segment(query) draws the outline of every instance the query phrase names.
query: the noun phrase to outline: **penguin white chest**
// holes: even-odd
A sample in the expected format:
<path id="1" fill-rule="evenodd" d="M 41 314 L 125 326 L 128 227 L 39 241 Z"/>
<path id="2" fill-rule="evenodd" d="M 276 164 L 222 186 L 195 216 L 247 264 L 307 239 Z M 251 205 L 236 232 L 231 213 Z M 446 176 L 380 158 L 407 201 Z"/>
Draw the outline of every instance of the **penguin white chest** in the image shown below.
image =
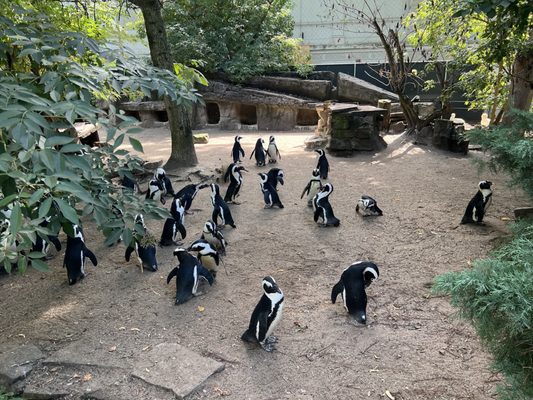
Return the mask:
<path id="1" fill-rule="evenodd" d="M 269 144 L 268 151 L 268 152 L 270 159 L 276 161 L 277 159 L 277 149 L 275 144 Z"/>
<path id="2" fill-rule="evenodd" d="M 308 202 L 312 202 L 312 200 L 319 190 L 321 185 L 320 181 L 316 180 L 312 180 L 311 183 L 309 190 L 309 192 L 307 198 Z"/>

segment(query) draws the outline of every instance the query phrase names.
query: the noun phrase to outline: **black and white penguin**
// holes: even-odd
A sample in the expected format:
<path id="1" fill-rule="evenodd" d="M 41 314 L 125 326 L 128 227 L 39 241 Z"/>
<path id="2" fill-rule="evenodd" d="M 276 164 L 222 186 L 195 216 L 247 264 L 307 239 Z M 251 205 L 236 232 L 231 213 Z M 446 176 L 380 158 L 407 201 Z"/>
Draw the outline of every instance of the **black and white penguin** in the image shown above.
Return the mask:
<path id="1" fill-rule="evenodd" d="M 209 242 L 203 239 L 200 239 L 193 242 L 187 250 L 191 252 L 197 252 L 197 257 L 203 266 L 207 268 L 214 278 L 216 278 L 217 273 L 220 262 L 220 258 L 219 254 L 216 249 L 211 246 Z"/>
<path id="2" fill-rule="evenodd" d="M 358 201 L 355 209 L 356 213 L 364 217 L 367 216 L 382 216 L 383 214 L 382 210 L 377 206 L 376 200 L 371 197 L 366 195 L 362 195 Z"/>
<path id="3" fill-rule="evenodd" d="M 125 175 L 124 175 L 122 179 L 121 180 L 121 185 L 125 188 L 130 189 L 134 194 L 138 194 L 139 192 L 139 188 L 137 182 L 134 180 Z"/>
<path id="4" fill-rule="evenodd" d="M 314 221 L 317 222 L 320 217 L 324 226 L 331 226 L 338 227 L 340 224 L 340 220 L 335 217 L 331 204 L 329 202 L 329 197 L 333 191 L 333 185 L 330 183 L 326 183 L 322 188 L 315 196 L 313 199 L 314 217 Z"/>
<path id="5" fill-rule="evenodd" d="M 203 239 L 210 243 L 221 255 L 225 255 L 226 248 L 227 244 L 221 231 L 217 227 L 213 221 L 210 220 L 205 223 L 201 237 Z"/>
<path id="6" fill-rule="evenodd" d="M 322 189 L 322 183 L 320 177 L 320 173 L 319 169 L 314 169 L 312 172 L 312 176 L 301 194 L 301 198 L 303 198 L 304 194 L 307 194 L 307 205 L 312 208 L 313 205 L 313 199 L 316 194 Z"/>
<path id="7" fill-rule="evenodd" d="M 284 303 L 284 297 L 283 293 L 271 276 L 263 278 L 262 285 L 264 293 L 254 310 L 252 314 L 248 328 L 241 337 L 243 341 L 255 343 L 259 343 L 264 350 L 270 352 L 274 349 L 273 345 L 277 340 L 276 336 L 272 336 L 273 331 L 281 319 Z"/>
<path id="8" fill-rule="evenodd" d="M 171 204 L 170 212 L 173 218 L 177 220 L 180 224 L 184 225 L 185 221 L 184 222 L 185 216 L 185 205 L 184 207 L 182 198 L 174 198 Z"/>
<path id="9" fill-rule="evenodd" d="M 264 208 L 271 208 L 275 206 L 280 208 L 284 208 L 284 207 L 279 198 L 278 192 L 276 190 L 268 181 L 268 175 L 264 173 L 259 173 L 261 190 L 263 194 L 265 204 Z"/>
<path id="10" fill-rule="evenodd" d="M 317 152 L 319 156 L 318 159 L 316 168 L 319 169 L 321 179 L 326 179 L 328 178 L 329 168 L 329 163 L 326 156 L 325 151 L 322 149 L 318 149 L 314 151 Z"/>
<path id="11" fill-rule="evenodd" d="M 479 182 L 478 186 L 479 190 L 470 201 L 468 204 L 461 222 L 461 224 L 474 223 L 482 223 L 485 214 L 487 209 L 490 205 L 492 201 L 492 182 L 484 180 Z"/>
<path id="12" fill-rule="evenodd" d="M 212 285 L 214 281 L 213 277 L 209 271 L 201 264 L 197 258 L 190 254 L 184 248 L 176 248 L 173 254 L 179 259 L 179 266 L 172 269 L 167 277 L 167 285 L 175 275 L 176 279 L 176 297 L 175 304 L 177 305 L 182 304 L 198 294 L 197 289 L 198 291 L 199 278 L 202 277 L 207 280 L 210 285 Z"/>
<path id="13" fill-rule="evenodd" d="M 177 198 L 181 198 L 181 200 L 186 212 L 191 208 L 192 202 L 200 190 L 210 186 L 209 184 L 203 183 L 199 183 L 197 184 L 189 184 L 184 187 L 177 192 L 174 197 Z"/>
<path id="14" fill-rule="evenodd" d="M 268 161 L 270 163 L 276 163 L 278 159 L 278 157 L 281 161 L 281 156 L 276 144 L 274 136 L 270 136 L 269 140 L 269 144 L 267 149 Z"/>
<path id="15" fill-rule="evenodd" d="M 42 253 L 42 257 L 46 259 L 52 258 L 49 253 L 50 247 L 50 243 L 53 244 L 57 252 L 61 251 L 62 246 L 57 236 L 53 235 L 48 235 L 44 238 L 37 234 L 35 240 L 35 242 L 32 247 L 32 252 L 38 252 Z M 45 228 L 48 226 L 50 218 L 46 218 L 38 225 Z"/>
<path id="16" fill-rule="evenodd" d="M 220 228 L 226 225 L 230 225 L 231 227 L 236 228 L 236 226 L 234 222 L 229 208 L 220 195 L 220 189 L 218 184 L 214 183 L 210 185 L 212 193 L 211 196 L 212 205 L 213 205 L 212 219 L 217 225 L 219 216 L 221 220 Z"/>
<path id="17" fill-rule="evenodd" d="M 266 162 L 265 161 L 265 151 L 263 147 L 264 140 L 260 137 L 256 142 L 255 147 L 250 156 L 250 160 L 255 153 L 256 165 L 259 166 L 265 166 Z"/>
<path id="18" fill-rule="evenodd" d="M 375 280 L 379 278 L 379 270 L 375 263 L 360 261 L 353 264 L 342 272 L 339 282 L 332 288 L 331 299 L 332 303 L 335 304 L 338 294 L 342 295 L 344 306 L 348 313 L 354 317 L 358 323 L 366 324 L 366 315 L 367 297 L 365 289 Z"/>
<path id="19" fill-rule="evenodd" d="M 245 157 L 245 153 L 240 143 L 241 138 L 243 137 L 237 135 L 235 138 L 234 144 L 232 150 L 232 155 L 233 163 L 237 163 L 241 162 L 240 157 Z"/>
<path id="20" fill-rule="evenodd" d="M 234 163 L 235 164 L 231 164 L 231 169 L 229 172 L 230 183 L 227 189 L 224 199 L 225 202 L 230 202 L 236 204 L 240 204 L 236 202 L 236 197 L 238 197 L 243 182 L 243 178 L 242 171 L 247 171 L 244 166 L 240 166 Z M 225 178 L 226 181 L 226 175 Z"/>
<path id="21" fill-rule="evenodd" d="M 179 244 L 178 238 L 178 234 L 181 235 L 181 240 L 186 239 L 186 230 L 184 226 L 179 221 L 174 218 L 167 218 L 164 225 L 160 240 L 159 245 L 163 247 L 164 246 L 177 245 Z"/>
<path id="22" fill-rule="evenodd" d="M 166 172 L 163 168 L 159 167 L 154 173 L 154 179 L 159 181 L 163 183 L 163 189 L 164 193 L 163 196 L 167 195 L 172 196 L 175 194 L 170 179 L 167 177 Z"/>
<path id="23" fill-rule="evenodd" d="M 155 241 L 149 233 L 144 221 L 144 217 L 140 214 L 135 215 L 135 224 L 136 226 L 133 235 L 132 243 L 126 248 L 125 257 L 126 261 L 129 262 L 131 254 L 135 251 L 142 273 L 145 268 L 153 272 L 158 271 L 158 266 L 156 258 L 156 250 Z"/>
<path id="24" fill-rule="evenodd" d="M 152 179 L 149 183 L 147 192 L 146 193 L 146 199 L 151 199 L 164 205 L 166 202 L 165 197 L 164 199 L 165 193 L 164 184 L 163 182 L 156 179 Z"/>
<path id="25" fill-rule="evenodd" d="M 85 277 L 84 266 L 85 268 L 85 257 L 89 258 L 94 266 L 97 266 L 97 259 L 93 252 L 86 247 L 82 230 L 78 225 L 73 225 L 73 237 L 67 235 L 67 241 L 63 267 L 66 267 L 69 285 L 72 285 Z"/>
<path id="26" fill-rule="evenodd" d="M 273 168 L 268 171 L 267 176 L 268 174 L 268 181 L 277 191 L 277 184 L 279 183 L 284 186 L 284 171 L 281 169 L 277 168 Z"/>

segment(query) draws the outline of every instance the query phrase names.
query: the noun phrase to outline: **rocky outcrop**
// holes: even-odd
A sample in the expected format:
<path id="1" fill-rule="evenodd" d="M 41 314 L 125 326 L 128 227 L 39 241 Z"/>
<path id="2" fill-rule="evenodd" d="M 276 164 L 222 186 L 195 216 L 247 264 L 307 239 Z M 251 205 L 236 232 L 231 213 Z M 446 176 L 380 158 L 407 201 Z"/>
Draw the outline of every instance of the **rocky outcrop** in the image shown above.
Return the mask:
<path id="1" fill-rule="evenodd" d="M 338 73 L 338 100 L 343 101 L 358 102 L 364 104 L 377 104 L 380 99 L 388 99 L 394 101 L 400 101 L 397 95 L 389 91 L 380 88 L 365 81 L 343 73 Z"/>

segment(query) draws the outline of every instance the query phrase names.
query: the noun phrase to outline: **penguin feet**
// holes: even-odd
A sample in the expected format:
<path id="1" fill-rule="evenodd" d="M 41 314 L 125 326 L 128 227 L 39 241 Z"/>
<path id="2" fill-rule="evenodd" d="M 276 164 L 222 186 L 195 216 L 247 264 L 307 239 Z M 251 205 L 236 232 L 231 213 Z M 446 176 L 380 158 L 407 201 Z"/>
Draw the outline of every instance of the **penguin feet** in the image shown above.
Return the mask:
<path id="1" fill-rule="evenodd" d="M 272 336 L 272 335 L 268 337 L 265 340 L 266 343 L 271 344 L 276 343 L 278 342 L 278 338 L 276 336 Z"/>
<path id="2" fill-rule="evenodd" d="M 269 209 L 273 207 L 273 205 L 267 205 L 267 203 L 264 207 L 264 209 Z"/>
<path id="3" fill-rule="evenodd" d="M 274 349 L 274 345 L 271 343 L 263 342 L 262 344 L 261 342 L 261 346 L 265 351 L 269 352 L 272 352 Z"/>

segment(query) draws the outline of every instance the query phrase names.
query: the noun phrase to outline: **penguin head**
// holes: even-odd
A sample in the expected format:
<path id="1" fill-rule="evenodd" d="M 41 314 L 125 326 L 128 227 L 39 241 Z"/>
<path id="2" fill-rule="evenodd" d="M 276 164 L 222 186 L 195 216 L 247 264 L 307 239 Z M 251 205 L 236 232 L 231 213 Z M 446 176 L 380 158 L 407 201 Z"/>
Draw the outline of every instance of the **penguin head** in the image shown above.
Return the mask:
<path id="1" fill-rule="evenodd" d="M 358 311 L 353 314 L 352 315 L 355 320 L 360 323 L 366 325 L 366 313 L 364 310 L 360 311 L 362 310 Z"/>
<path id="2" fill-rule="evenodd" d="M 259 138 L 256 143 L 257 146 L 262 145 L 264 142 L 265 141 L 261 138 Z"/>
<path id="3" fill-rule="evenodd" d="M 369 267 L 366 267 L 363 272 L 363 276 L 365 283 L 365 287 L 368 287 L 374 280 L 378 279 L 379 275 L 379 270 L 377 266 L 373 266 Z"/>
<path id="4" fill-rule="evenodd" d="M 321 191 L 321 192 L 325 194 L 325 196 L 329 196 L 333 191 L 333 185 L 330 183 L 328 183 L 324 185 Z"/>
<path id="5" fill-rule="evenodd" d="M 491 181 L 484 180 L 479 182 L 478 186 L 480 190 L 485 189 L 491 189 L 492 183 Z"/>
<path id="6" fill-rule="evenodd" d="M 181 197 L 180 198 L 176 198 L 174 199 L 174 203 L 178 212 L 183 212 L 184 210 L 183 201 Z"/>
<path id="7" fill-rule="evenodd" d="M 182 262 L 188 254 L 187 250 L 183 248 L 176 248 L 173 253 L 173 255 L 177 257 L 180 262 Z"/>
<path id="8" fill-rule="evenodd" d="M 275 140 L 274 136 L 270 136 L 269 141 L 269 143 L 274 143 L 275 141 Z"/>
<path id="9" fill-rule="evenodd" d="M 266 294 L 282 293 L 276 282 L 273 277 L 267 275 L 264 279 L 263 277 L 262 286 L 265 293 Z"/>
<path id="10" fill-rule="evenodd" d="M 199 190 L 209 187 L 209 184 L 207 183 L 202 183 L 197 185 L 197 189 Z"/>
<path id="11" fill-rule="evenodd" d="M 243 138 L 242 137 L 238 135 L 236 136 L 235 137 L 235 142 L 241 142 L 239 141 Z"/>
<path id="12" fill-rule="evenodd" d="M 203 229 L 203 232 L 206 233 L 214 234 L 216 226 L 215 225 L 213 221 L 210 220 L 206 222 Z"/>
<path id="13" fill-rule="evenodd" d="M 314 169 L 312 172 L 312 176 L 315 178 L 319 176 L 320 174 L 320 173 L 319 169 Z"/>
<path id="14" fill-rule="evenodd" d="M 210 246 L 208 242 L 202 239 L 200 239 L 195 241 L 189 246 L 188 251 L 193 251 L 200 252 L 207 249 L 210 249 Z"/>
<path id="15" fill-rule="evenodd" d="M 323 156 L 324 154 L 324 150 L 322 149 L 316 149 L 315 152 L 317 152 L 319 156 Z"/>
<path id="16" fill-rule="evenodd" d="M 83 232 L 81 227 L 75 224 L 73 226 L 74 238 L 78 238 L 84 241 L 84 237 Z"/>
<path id="17" fill-rule="evenodd" d="M 214 183 L 210 184 L 210 185 L 212 192 L 212 194 L 217 195 L 221 194 L 220 193 L 220 189 L 218 184 Z"/>
<path id="18" fill-rule="evenodd" d="M 266 183 L 268 180 L 268 175 L 264 173 L 258 173 L 258 174 L 260 178 L 261 183 Z"/>
<path id="19" fill-rule="evenodd" d="M 166 174 L 165 170 L 163 168 L 159 167 L 160 168 L 157 168 L 154 174 L 154 179 L 158 180 L 159 181 L 163 180 L 165 178 Z"/>

